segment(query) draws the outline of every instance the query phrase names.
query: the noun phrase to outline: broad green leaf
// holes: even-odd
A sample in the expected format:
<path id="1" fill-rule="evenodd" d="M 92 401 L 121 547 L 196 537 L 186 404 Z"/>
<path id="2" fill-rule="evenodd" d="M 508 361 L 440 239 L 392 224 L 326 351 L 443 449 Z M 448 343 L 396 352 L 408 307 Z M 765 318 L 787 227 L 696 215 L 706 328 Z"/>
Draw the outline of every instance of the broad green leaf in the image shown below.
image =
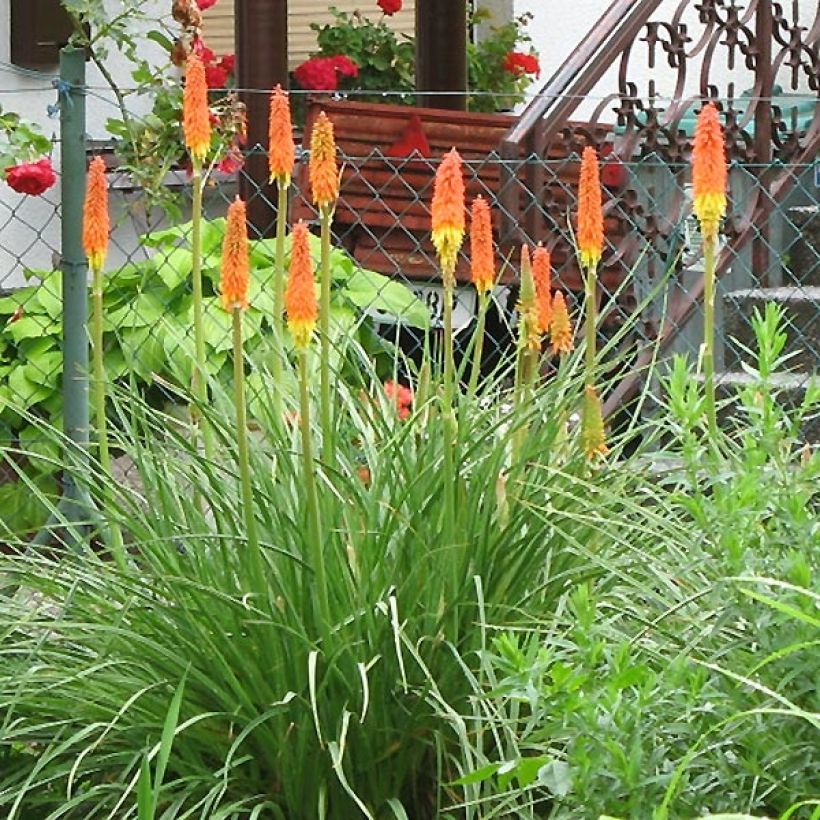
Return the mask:
<path id="1" fill-rule="evenodd" d="M 495 775 L 504 763 L 490 763 L 452 782 L 451 785 L 460 786 L 471 785 L 487 781 Z"/>
<path id="2" fill-rule="evenodd" d="M 51 395 L 53 391 L 50 387 L 32 380 L 27 375 L 27 368 L 24 364 L 14 368 L 9 375 L 8 382 L 10 397 L 13 404 L 22 408 L 27 409 Z"/>
<path id="3" fill-rule="evenodd" d="M 25 311 L 31 314 L 42 313 L 44 309 L 39 301 L 39 288 L 36 286 L 29 286 L 17 289 L 12 292 L 0 297 L 0 316 L 12 316 L 21 305 Z"/>
<path id="4" fill-rule="evenodd" d="M 56 387 L 62 374 L 63 364 L 63 357 L 60 351 L 55 350 L 39 355 L 35 358 L 30 358 L 24 366 L 26 377 L 33 382 L 51 388 Z"/>
<path id="5" fill-rule="evenodd" d="M 36 338 L 45 336 L 58 334 L 60 330 L 60 324 L 54 321 L 45 315 L 41 314 L 32 316 L 26 315 L 7 325 L 4 332 L 16 342 L 18 343 L 24 339 Z"/>
<path id="6" fill-rule="evenodd" d="M 425 304 L 403 284 L 375 272 L 359 268 L 345 281 L 342 290 L 343 295 L 359 308 L 378 317 L 391 317 L 402 323 L 421 328 L 426 327 L 429 322 L 429 312 Z"/>

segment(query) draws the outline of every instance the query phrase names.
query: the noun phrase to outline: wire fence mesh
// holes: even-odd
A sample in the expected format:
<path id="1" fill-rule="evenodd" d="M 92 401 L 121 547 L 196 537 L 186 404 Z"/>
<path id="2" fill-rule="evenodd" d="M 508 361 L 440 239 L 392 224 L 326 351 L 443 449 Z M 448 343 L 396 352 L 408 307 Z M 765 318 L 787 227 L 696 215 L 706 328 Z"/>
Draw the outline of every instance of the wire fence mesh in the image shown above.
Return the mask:
<path id="1" fill-rule="evenodd" d="M 484 196 L 496 214 L 499 279 L 487 325 L 486 368 L 513 348 L 520 241 L 543 242 L 552 252 L 555 287 L 565 292 L 577 318 L 582 287 L 572 242 L 580 161 L 577 150 L 503 160 L 496 146 L 511 118 L 479 119 L 472 128 L 449 122 L 446 111 L 433 123 L 423 123 L 430 152 L 415 151 L 401 140 L 413 122 L 413 109 L 395 106 L 393 133 L 364 139 L 373 129 L 358 109 L 346 114 L 344 100 L 328 102 L 336 116 L 342 191 L 333 219 L 334 312 L 339 333 L 354 332 L 376 359 L 397 344 L 410 360 L 420 353 L 428 326 L 434 339 L 441 332 L 442 288 L 430 234 L 430 209 L 435 171 L 442 153 L 454 144 L 464 156 L 468 197 Z M 162 188 L 177 205 L 171 215 L 154 203 L 105 146 L 88 142 L 88 155 L 104 152 L 108 163 L 113 227 L 105 288 L 106 377 L 112 381 L 129 379 L 157 403 L 169 400 L 161 384 L 190 384 L 193 360 L 190 227 L 191 181 L 183 166 L 168 171 Z M 820 357 L 820 232 L 817 201 L 819 164 L 731 164 L 730 211 L 725 224 L 726 265 L 719 284 L 717 369 L 735 373 L 748 361 L 752 312 L 770 300 L 785 305 L 790 319 L 790 367 L 800 376 L 816 371 Z M 702 272 L 698 229 L 690 214 L 689 168 L 650 153 L 630 161 L 603 157 L 607 248 L 599 273 L 604 310 L 599 333 L 604 337 L 626 326 L 620 349 L 629 357 L 671 320 L 673 325 L 666 351 L 696 354 L 702 337 L 701 309 L 696 298 L 690 311 L 676 315 L 669 309 L 695 290 Z M 57 186 L 38 198 L 5 191 L 0 199 L 0 444 L 36 445 L 26 412 L 60 424 L 62 411 L 62 279 L 60 273 L 60 207 Z M 240 169 L 211 169 L 205 195 L 204 257 L 206 334 L 209 366 L 214 377 L 229 376 L 230 318 L 220 306 L 217 294 L 224 212 L 237 193 L 274 207 L 275 193 L 268 185 L 256 185 L 247 173 L 249 155 L 265 151 L 259 146 L 247 151 Z M 248 324 L 250 366 L 265 367 L 272 353 L 269 342 L 273 303 L 270 286 L 274 261 L 272 239 L 253 233 L 252 290 Z M 469 283 L 468 243 L 459 257 L 455 326 L 462 351 L 476 318 L 477 299 Z M 316 222 L 308 185 L 306 141 L 298 156 L 290 198 L 290 221 Z M 503 210 L 511 192 L 518 204 L 516 233 L 505 233 Z M 785 181 L 788 194 L 773 196 L 773 181 Z M 382 105 L 372 115 L 383 119 Z"/>

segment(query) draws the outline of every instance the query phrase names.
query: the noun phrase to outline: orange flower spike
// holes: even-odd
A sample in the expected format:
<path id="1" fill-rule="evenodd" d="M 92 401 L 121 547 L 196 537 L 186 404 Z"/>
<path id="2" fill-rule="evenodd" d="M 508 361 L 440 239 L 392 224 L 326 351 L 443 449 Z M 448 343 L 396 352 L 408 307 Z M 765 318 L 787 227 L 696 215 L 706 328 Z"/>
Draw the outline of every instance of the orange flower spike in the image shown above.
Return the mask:
<path id="1" fill-rule="evenodd" d="M 472 281 L 479 294 L 485 294 L 492 290 L 495 280 L 495 258 L 493 242 L 490 208 L 486 200 L 479 196 L 472 202 L 470 234 L 471 268 Z"/>
<path id="2" fill-rule="evenodd" d="M 727 207 L 727 169 L 723 131 L 719 120 L 718 111 L 714 103 L 707 103 L 699 113 L 695 130 L 692 157 L 693 210 L 700 224 L 703 236 L 716 237 L 719 230 L 720 220 L 725 216 Z"/>
<path id="3" fill-rule="evenodd" d="M 464 238 L 465 226 L 465 187 L 462 169 L 462 159 L 454 147 L 445 156 L 438 168 L 435 177 L 432 204 L 432 240 L 440 261 L 445 285 L 454 285 L 454 277 L 458 253 Z"/>
<path id="4" fill-rule="evenodd" d="M 521 283 L 518 308 L 521 331 L 521 344 L 533 350 L 539 350 L 541 345 L 541 333 L 539 327 L 539 310 L 535 285 L 530 258 L 529 248 L 524 244 L 521 251 Z"/>
<path id="5" fill-rule="evenodd" d="M 588 459 L 607 455 L 609 451 L 606 442 L 604 423 L 600 399 L 597 392 L 593 386 L 589 385 L 585 387 L 581 428 L 581 444 Z"/>
<path id="6" fill-rule="evenodd" d="M 554 296 L 552 304 L 552 313 L 550 325 L 550 331 L 553 354 L 570 353 L 573 349 L 573 330 L 565 299 L 561 292 L 557 291 Z"/>
<path id="7" fill-rule="evenodd" d="M 535 249 L 532 260 L 532 271 L 535 284 L 537 307 L 538 305 L 539 333 L 546 334 L 549 330 L 552 313 L 551 278 L 551 254 L 546 248 L 539 244 Z"/>
<path id="8" fill-rule="evenodd" d="M 307 349 L 318 318 L 318 305 L 309 242 L 309 232 L 306 224 L 302 220 L 293 228 L 292 239 L 291 266 L 285 296 L 285 304 L 288 326 L 297 348 Z"/>
<path id="9" fill-rule="evenodd" d="M 279 185 L 288 186 L 291 180 L 291 176 L 295 160 L 295 149 L 290 107 L 288 94 L 282 90 L 281 86 L 277 85 L 271 95 L 270 102 L 269 131 L 269 160 L 270 182 L 278 181 Z"/>
<path id="10" fill-rule="evenodd" d="M 583 149 L 580 174 L 578 208 L 577 242 L 582 267 L 589 269 L 596 267 L 600 261 L 603 249 L 604 238 L 603 227 L 602 194 L 597 153 L 590 145 Z"/>
<path id="11" fill-rule="evenodd" d="M 110 230 L 110 223 L 108 205 L 108 189 L 105 163 L 99 155 L 90 162 L 83 216 L 83 246 L 92 270 L 101 271 L 104 265 L 108 247 Z"/>
<path id="12" fill-rule="evenodd" d="M 186 65 L 185 83 L 183 95 L 183 127 L 186 146 L 193 160 L 200 163 L 204 161 L 210 148 L 211 136 L 211 126 L 206 77 L 204 65 L 201 59 L 195 52 L 188 57 Z"/>
<path id="13" fill-rule="evenodd" d="M 228 208 L 226 231 L 223 243 L 221 277 L 220 284 L 223 306 L 228 312 L 236 308 L 244 309 L 248 308 L 249 270 L 249 249 L 246 216 L 246 204 L 238 196 Z"/>
<path id="14" fill-rule="evenodd" d="M 323 211 L 329 211 L 339 197 L 339 174 L 337 165 L 336 148 L 333 124 L 324 112 L 321 112 L 313 126 L 310 143 L 309 177 L 313 202 Z"/>

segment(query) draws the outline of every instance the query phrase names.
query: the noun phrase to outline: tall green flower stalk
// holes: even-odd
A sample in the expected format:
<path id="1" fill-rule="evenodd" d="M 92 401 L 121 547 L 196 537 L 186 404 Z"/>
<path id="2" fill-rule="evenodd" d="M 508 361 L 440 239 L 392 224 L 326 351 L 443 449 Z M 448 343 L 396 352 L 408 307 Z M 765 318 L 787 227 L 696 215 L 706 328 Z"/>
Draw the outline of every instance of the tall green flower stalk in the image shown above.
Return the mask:
<path id="1" fill-rule="evenodd" d="M 699 222 L 704 242 L 704 328 L 703 367 L 707 422 L 710 434 L 714 436 L 717 432 L 717 421 L 714 370 L 714 310 L 718 239 L 721 219 L 725 216 L 727 205 L 727 171 L 724 138 L 715 103 L 707 103 L 699 113 L 694 137 L 692 163 L 693 210 Z"/>
<path id="2" fill-rule="evenodd" d="M 228 208 L 226 231 L 223 244 L 220 286 L 223 307 L 232 314 L 232 332 L 234 375 L 234 399 L 237 423 L 236 434 L 243 514 L 254 577 L 262 590 L 264 586 L 263 563 L 254 510 L 249 453 L 248 426 L 244 370 L 245 366 L 242 321 L 242 313 L 248 306 L 249 274 L 249 250 L 247 232 L 246 204 L 238 197 Z"/>
<path id="3" fill-rule="evenodd" d="M 319 314 L 321 351 L 320 356 L 320 392 L 321 426 L 325 452 L 328 463 L 332 463 L 334 450 L 334 439 L 331 388 L 331 370 L 330 366 L 331 356 L 330 318 L 331 310 L 331 269 L 330 265 L 331 243 L 331 228 L 332 212 L 326 208 L 322 208 L 320 216 L 321 245 L 320 262 L 321 297 Z"/>
<path id="4" fill-rule="evenodd" d="M 293 229 L 290 274 L 285 295 L 285 303 L 288 325 L 298 356 L 298 373 L 300 404 L 300 425 L 305 493 L 309 539 L 309 560 L 306 564 L 306 572 L 313 571 L 319 620 L 324 638 L 329 638 L 330 615 L 329 598 L 324 551 L 325 546 L 320 515 L 315 473 L 311 424 L 309 350 L 319 312 L 309 244 L 308 227 L 301 221 Z M 306 575 L 303 585 L 307 599 L 310 578 Z"/>
<path id="5" fill-rule="evenodd" d="M 521 282 L 518 307 L 519 321 L 519 335 L 516 362 L 514 397 L 517 418 L 519 425 L 513 434 L 511 464 L 516 465 L 529 427 L 523 420 L 526 416 L 526 409 L 529 404 L 533 385 L 536 377 L 542 338 L 540 330 L 540 318 L 535 285 L 528 246 L 523 246 L 521 253 Z"/>
<path id="6" fill-rule="evenodd" d="M 94 384 L 94 402 L 100 464 L 105 474 L 111 477 L 111 460 L 109 447 L 106 408 L 106 393 L 103 338 L 104 325 L 103 284 L 103 267 L 107 253 L 110 231 L 110 221 L 108 207 L 108 194 L 105 164 L 101 157 L 97 157 L 91 162 L 83 218 L 83 243 L 92 273 L 92 345 Z M 112 554 L 119 568 L 124 571 L 126 567 L 125 547 L 121 530 L 117 522 L 111 525 Z"/>
<path id="7" fill-rule="evenodd" d="M 204 64 L 195 52 L 187 59 L 183 100 L 183 128 L 186 145 L 192 161 L 192 282 L 195 359 L 191 390 L 202 408 L 207 404 L 206 358 L 203 319 L 202 254 L 201 228 L 202 218 L 203 170 L 205 159 L 210 149 L 211 135 L 210 112 L 207 95 L 207 86 Z M 193 418 L 202 424 L 206 456 L 212 460 L 215 452 L 212 433 L 197 412 Z"/>
<path id="8" fill-rule="evenodd" d="M 330 255 L 331 243 L 331 225 L 340 186 L 333 124 L 322 111 L 313 126 L 311 134 L 309 171 L 312 199 L 319 211 L 321 232 L 321 248 L 320 271 L 321 301 L 319 313 L 320 333 L 320 414 L 324 453 L 327 464 L 332 462 L 334 453 L 334 440 L 330 361 L 331 357 L 330 318 L 331 290 Z"/>
<path id="9" fill-rule="evenodd" d="M 273 331 L 276 350 L 273 362 L 272 372 L 277 389 L 273 398 L 275 414 L 279 424 L 284 418 L 282 397 L 283 377 L 286 362 L 284 340 L 285 245 L 288 213 L 288 194 L 295 157 L 292 122 L 288 96 L 278 84 L 271 95 L 269 122 L 269 161 L 270 181 L 277 184 L 277 217 L 275 242 L 274 309 Z"/>

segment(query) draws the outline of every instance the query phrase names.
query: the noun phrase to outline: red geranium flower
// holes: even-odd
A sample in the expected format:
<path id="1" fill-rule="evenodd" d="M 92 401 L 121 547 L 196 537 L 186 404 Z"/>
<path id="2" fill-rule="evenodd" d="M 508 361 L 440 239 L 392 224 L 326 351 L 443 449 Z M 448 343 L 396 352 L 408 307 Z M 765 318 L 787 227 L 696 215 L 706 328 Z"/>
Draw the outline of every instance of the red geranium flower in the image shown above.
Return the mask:
<path id="1" fill-rule="evenodd" d="M 402 9 L 402 0 L 377 0 L 378 5 L 386 15 L 392 15 Z"/>
<path id="2" fill-rule="evenodd" d="M 196 0 L 197 5 L 201 11 L 205 11 L 215 5 L 218 0 Z"/>
<path id="3" fill-rule="evenodd" d="M 341 76 L 354 78 L 358 76 L 359 72 L 359 68 L 358 64 L 348 57 L 344 55 L 338 55 L 331 58 L 334 68 Z"/>
<path id="4" fill-rule="evenodd" d="M 301 88 L 308 90 L 317 90 L 334 91 L 338 89 L 339 77 L 357 77 L 359 70 L 358 65 L 346 55 L 337 55 L 332 57 L 316 56 L 302 63 L 294 70 L 294 75 Z"/>
<path id="5" fill-rule="evenodd" d="M 14 190 L 19 193 L 31 195 L 40 195 L 53 186 L 57 179 L 50 159 L 43 158 L 35 162 L 25 163 L 7 168 L 5 172 L 8 185 Z"/>
<path id="6" fill-rule="evenodd" d="M 384 383 L 385 396 L 391 401 L 395 403 L 398 415 L 400 419 L 404 420 L 408 418 L 410 414 L 410 410 L 413 400 L 413 393 L 411 389 L 394 381 L 390 380 Z"/>
<path id="7" fill-rule="evenodd" d="M 220 65 L 207 65 L 205 69 L 206 82 L 209 89 L 222 89 L 226 86 L 229 74 L 227 70 Z"/>
<path id="8" fill-rule="evenodd" d="M 510 51 L 505 57 L 503 64 L 503 69 L 508 72 L 520 77 L 526 74 L 533 74 L 537 77 L 540 76 L 540 65 L 537 56 L 521 52 Z"/>
<path id="9" fill-rule="evenodd" d="M 204 64 L 212 63 L 215 59 L 215 54 L 213 50 L 206 46 L 202 38 L 198 36 L 194 38 L 192 45 L 192 51 L 198 55 Z"/>
<path id="10" fill-rule="evenodd" d="M 219 171 L 226 174 L 233 174 L 239 171 L 244 166 L 244 158 L 242 154 L 235 145 L 232 145 L 226 154 L 217 165 Z"/>

